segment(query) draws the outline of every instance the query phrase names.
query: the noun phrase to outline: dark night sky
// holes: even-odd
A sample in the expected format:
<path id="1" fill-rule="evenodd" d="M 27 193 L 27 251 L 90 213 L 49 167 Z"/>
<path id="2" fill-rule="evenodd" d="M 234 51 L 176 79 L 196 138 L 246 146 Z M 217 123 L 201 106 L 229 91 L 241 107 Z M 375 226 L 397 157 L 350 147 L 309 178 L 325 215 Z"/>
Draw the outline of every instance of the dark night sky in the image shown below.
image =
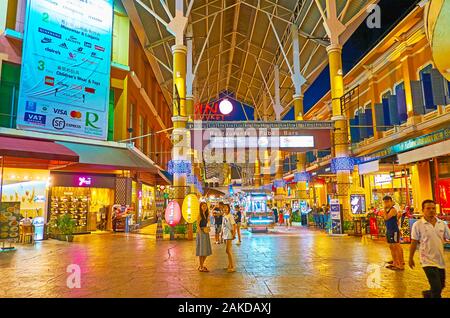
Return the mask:
<path id="1" fill-rule="evenodd" d="M 348 72 L 366 54 L 402 19 L 413 9 L 418 0 L 381 0 L 379 4 L 381 8 L 381 15 L 382 25 L 381 29 L 369 29 L 364 21 L 343 47 L 343 68 L 344 74 Z M 327 66 L 312 85 L 307 90 L 304 95 L 304 104 L 305 112 L 309 110 L 316 102 L 330 90 L 329 68 Z M 283 119 L 286 120 L 294 120 L 293 108 L 291 109 Z"/>

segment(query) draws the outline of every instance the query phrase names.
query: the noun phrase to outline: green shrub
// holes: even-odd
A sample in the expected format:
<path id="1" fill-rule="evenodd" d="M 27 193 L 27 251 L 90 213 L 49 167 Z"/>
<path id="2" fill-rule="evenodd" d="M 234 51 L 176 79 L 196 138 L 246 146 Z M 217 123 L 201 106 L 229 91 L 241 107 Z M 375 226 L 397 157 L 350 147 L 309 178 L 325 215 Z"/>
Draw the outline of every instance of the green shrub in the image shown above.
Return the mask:
<path id="1" fill-rule="evenodd" d="M 174 230 L 175 234 L 186 234 L 187 232 L 187 225 L 178 225 L 176 226 L 175 226 Z"/>
<path id="2" fill-rule="evenodd" d="M 164 225 L 164 234 L 166 234 L 166 235 L 170 234 L 170 228 L 167 224 L 165 227 Z"/>
<path id="3" fill-rule="evenodd" d="M 73 235 L 74 232 L 77 224 L 75 222 L 69 215 L 65 214 L 64 215 L 59 217 L 56 222 L 57 228 L 59 233 L 65 235 Z"/>

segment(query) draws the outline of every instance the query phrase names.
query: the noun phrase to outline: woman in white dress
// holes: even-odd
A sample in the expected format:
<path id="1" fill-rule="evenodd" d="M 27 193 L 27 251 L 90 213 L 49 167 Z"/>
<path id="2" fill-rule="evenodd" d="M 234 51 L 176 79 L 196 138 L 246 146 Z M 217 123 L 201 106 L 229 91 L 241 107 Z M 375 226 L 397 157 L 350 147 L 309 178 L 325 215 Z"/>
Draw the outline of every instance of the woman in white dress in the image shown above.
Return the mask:
<path id="1" fill-rule="evenodd" d="M 230 273 L 235 272 L 235 267 L 233 258 L 232 247 L 232 242 L 235 238 L 236 232 L 236 223 L 234 217 L 230 214 L 230 205 L 224 205 L 223 210 L 224 214 L 222 224 L 222 233 L 223 239 L 226 243 L 226 251 L 228 258 L 228 264 L 227 271 Z"/>

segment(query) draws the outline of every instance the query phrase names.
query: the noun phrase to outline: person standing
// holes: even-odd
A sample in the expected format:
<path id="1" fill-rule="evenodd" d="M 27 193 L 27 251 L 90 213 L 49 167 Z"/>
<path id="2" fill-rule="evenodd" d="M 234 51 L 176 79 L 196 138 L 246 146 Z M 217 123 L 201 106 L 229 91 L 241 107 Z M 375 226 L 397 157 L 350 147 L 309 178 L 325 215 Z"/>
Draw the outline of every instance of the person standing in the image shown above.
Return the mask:
<path id="1" fill-rule="evenodd" d="M 272 209 L 274 218 L 274 223 L 277 224 L 278 224 L 279 220 L 278 219 L 278 210 L 275 204 Z"/>
<path id="2" fill-rule="evenodd" d="M 394 206 L 394 203 L 391 196 L 385 196 L 383 199 L 384 209 L 384 213 L 383 215 L 386 226 L 386 236 L 392 256 L 392 264 L 389 264 L 385 267 L 392 270 L 404 270 L 404 264 L 403 251 L 400 244 L 400 232 L 398 218 L 398 213 Z"/>
<path id="3" fill-rule="evenodd" d="M 223 217 L 222 236 L 226 244 L 226 253 L 228 257 L 228 264 L 227 271 L 230 273 L 235 272 L 235 267 L 233 258 L 232 247 L 232 242 L 235 238 L 236 232 L 236 223 L 234 217 L 230 213 L 230 205 L 224 205 L 223 208 L 224 215 Z"/>
<path id="4" fill-rule="evenodd" d="M 284 220 L 287 228 L 291 227 L 290 226 L 291 211 L 289 206 L 287 203 L 285 207 L 283 214 L 284 212 Z"/>
<path id="5" fill-rule="evenodd" d="M 213 213 L 214 217 L 215 233 L 215 244 L 219 244 L 222 243 L 222 234 L 221 236 L 222 230 L 222 225 L 223 215 L 222 211 L 221 206 L 216 206 Z"/>
<path id="6" fill-rule="evenodd" d="M 209 219 L 209 212 L 208 207 L 206 202 L 202 202 L 200 205 L 200 212 L 197 221 L 198 227 L 197 225 L 196 248 L 196 256 L 199 257 L 199 265 L 198 270 L 201 272 L 210 272 L 204 265 L 206 258 L 212 254 L 212 250 L 211 245 L 209 231 L 210 233 L 210 225 L 208 221 Z"/>
<path id="7" fill-rule="evenodd" d="M 240 231 L 242 218 L 242 213 L 239 206 L 237 206 L 239 205 L 235 206 L 235 214 L 234 216 L 236 224 L 236 229 L 238 237 L 238 240 L 237 245 L 240 245 L 241 243 L 241 229 Z"/>
<path id="8" fill-rule="evenodd" d="M 426 200 L 422 202 L 422 208 L 423 218 L 413 224 L 411 235 L 412 242 L 411 242 L 409 258 L 409 265 L 412 269 L 415 267 L 414 256 L 417 246 L 419 246 L 420 262 L 429 282 L 431 290 L 422 291 L 424 298 L 441 298 L 441 293 L 445 286 L 446 272 L 445 273 L 444 241 L 450 241 L 450 231 L 446 223 L 436 217 L 436 203 L 432 200 Z"/>

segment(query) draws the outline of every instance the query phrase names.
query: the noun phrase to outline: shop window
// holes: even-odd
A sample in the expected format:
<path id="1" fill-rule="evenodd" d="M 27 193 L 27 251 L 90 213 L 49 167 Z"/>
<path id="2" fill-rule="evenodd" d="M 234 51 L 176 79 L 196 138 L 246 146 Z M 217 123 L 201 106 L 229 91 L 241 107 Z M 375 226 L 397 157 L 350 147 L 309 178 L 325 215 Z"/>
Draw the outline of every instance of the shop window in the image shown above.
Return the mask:
<path id="1" fill-rule="evenodd" d="M 47 189 L 49 177 L 50 175 L 48 170 L 26 169 L 4 168 L 3 173 L 0 177 L 4 181 L 0 184 L 1 190 L 1 202 L 20 202 L 20 214 L 24 217 L 34 218 L 37 217 L 45 217 L 47 202 Z"/>
<path id="2" fill-rule="evenodd" d="M 359 117 L 357 113 L 352 120 L 351 118 L 350 121 L 350 129 L 351 139 L 352 143 L 358 143 L 360 140 L 360 134 L 358 126 L 359 124 Z"/>
<path id="3" fill-rule="evenodd" d="M 397 107 L 399 119 L 400 124 L 405 123 L 407 120 L 407 115 L 406 98 L 404 82 L 401 82 L 395 86 L 395 92 L 397 104 Z"/>
<path id="4" fill-rule="evenodd" d="M 433 94 L 432 80 L 431 73 L 433 68 L 431 64 L 429 64 L 421 70 L 420 70 L 419 74 L 420 78 L 422 84 L 423 92 L 424 103 L 426 111 L 430 111 L 435 109 L 438 108 L 434 105 Z"/>
<path id="5" fill-rule="evenodd" d="M 143 138 L 141 138 L 142 135 L 143 137 L 144 133 L 144 119 L 142 115 L 139 115 L 138 126 L 138 127 L 137 137 L 140 137 L 140 138 L 136 139 L 136 144 L 137 144 L 139 149 L 142 150 L 144 150 L 143 145 Z"/>
<path id="6" fill-rule="evenodd" d="M 363 140 L 367 138 L 368 137 L 367 132 L 367 118 L 366 114 L 363 109 L 360 109 L 359 112 L 359 116 L 358 120 L 359 124 L 359 129 L 360 139 Z"/>
<path id="7" fill-rule="evenodd" d="M 366 127 L 365 126 L 367 137 L 369 138 L 374 136 L 373 127 L 373 122 L 371 105 L 369 103 L 365 108 L 366 119 L 365 123 Z"/>
<path id="8" fill-rule="evenodd" d="M 108 133 L 107 140 L 110 141 L 114 140 L 114 114 L 115 96 L 114 91 L 112 88 L 110 91 L 109 105 L 108 122 Z"/>
<path id="9" fill-rule="evenodd" d="M 129 114 L 128 123 L 128 127 L 130 134 L 130 139 L 135 133 L 133 132 L 134 126 L 134 120 L 133 122 L 136 107 L 134 103 L 130 104 Z"/>
<path id="10" fill-rule="evenodd" d="M 19 93 L 20 73 L 20 65 L 9 63 L 3 62 L 1 70 L 0 85 L 0 127 L 15 128 L 16 126 L 17 109 Z"/>

